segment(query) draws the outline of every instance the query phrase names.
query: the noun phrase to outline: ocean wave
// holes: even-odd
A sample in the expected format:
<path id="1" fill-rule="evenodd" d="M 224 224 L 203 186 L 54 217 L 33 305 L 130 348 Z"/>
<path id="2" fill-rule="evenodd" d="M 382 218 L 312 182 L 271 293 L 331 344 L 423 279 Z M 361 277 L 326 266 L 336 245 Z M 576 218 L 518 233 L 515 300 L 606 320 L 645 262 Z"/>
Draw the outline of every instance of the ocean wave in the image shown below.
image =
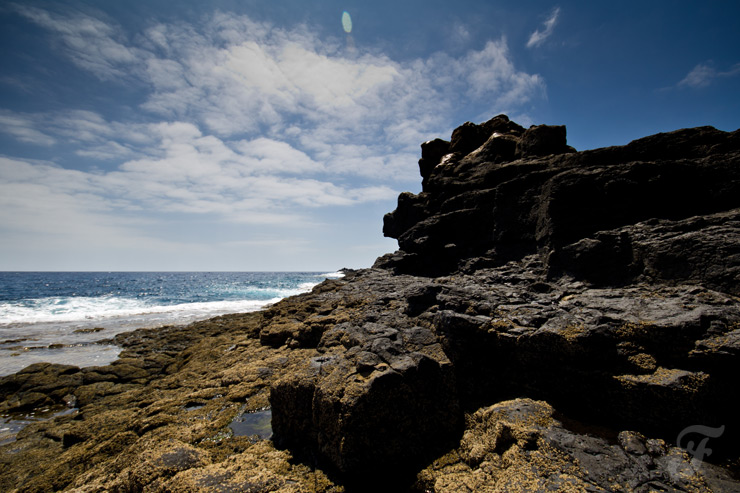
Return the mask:
<path id="1" fill-rule="evenodd" d="M 45 298 L 34 300 L 25 300 L 21 302 L 0 302 L 0 326 L 7 326 L 43 323 L 104 320 L 147 315 L 181 315 L 189 317 L 201 314 L 207 316 L 216 314 L 258 310 L 269 304 L 279 301 L 285 296 L 276 295 L 271 298 L 257 300 L 253 299 L 210 301 L 164 305 L 153 305 L 138 299 L 114 297 L 87 297 Z"/>
<path id="2" fill-rule="evenodd" d="M 270 288 L 249 287 L 242 290 L 236 290 L 232 289 L 228 292 L 233 295 L 238 294 L 246 298 L 258 299 L 259 300 L 269 298 L 283 298 L 299 294 L 310 291 L 319 282 L 303 282 L 292 288 Z"/>
<path id="3" fill-rule="evenodd" d="M 331 272 L 320 274 L 316 277 L 321 277 L 331 279 L 335 279 L 339 278 L 344 277 L 344 273 L 340 271 L 334 271 L 336 272 Z"/>
<path id="4" fill-rule="evenodd" d="M 319 282 L 304 282 L 292 287 L 260 287 L 250 286 L 239 289 L 232 286 L 228 291 L 210 294 L 228 298 L 205 301 L 192 301 L 174 300 L 170 303 L 152 298 L 138 298 L 106 295 L 97 297 L 83 296 L 51 297 L 0 302 L 0 327 L 47 323 L 86 322 L 152 315 L 170 315 L 174 319 L 179 316 L 191 320 L 195 317 L 206 317 L 229 313 L 255 311 L 286 297 L 310 291 Z"/>
<path id="5" fill-rule="evenodd" d="M 334 273 L 319 276 L 316 272 L 299 273 L 60 273 L 0 274 L 0 375 L 8 374 L 36 361 L 46 361 L 80 366 L 106 364 L 116 358 L 120 349 L 108 345 L 111 338 L 120 333 L 141 328 L 155 328 L 170 325 L 182 325 L 226 314 L 257 311 L 286 297 L 306 292 Z"/>

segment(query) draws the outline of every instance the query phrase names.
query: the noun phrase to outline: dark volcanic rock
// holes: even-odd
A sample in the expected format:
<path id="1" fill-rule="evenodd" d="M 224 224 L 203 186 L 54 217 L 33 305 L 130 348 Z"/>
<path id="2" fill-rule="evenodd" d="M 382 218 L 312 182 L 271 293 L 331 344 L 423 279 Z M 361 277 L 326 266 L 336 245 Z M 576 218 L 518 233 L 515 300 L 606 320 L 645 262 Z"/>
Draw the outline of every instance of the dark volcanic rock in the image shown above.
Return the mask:
<path id="1" fill-rule="evenodd" d="M 520 134 L 490 134 L 482 141 L 486 125 L 465 124 L 453 133 L 461 144 L 449 148 L 463 150 L 444 156 L 434 168 L 425 170 L 424 190 L 420 195 L 402 194 L 396 210 L 384 217 L 384 235 L 398 239 L 402 253 L 377 264 L 403 272 L 431 275 L 454 271 L 475 260 L 474 265 L 498 265 L 537 251 L 553 261 L 553 273 L 566 271 L 577 276 L 587 270 L 588 281 L 620 284 L 644 273 L 660 279 L 686 280 L 698 277 L 700 268 L 675 269 L 674 264 L 689 263 L 724 233 L 723 222 L 734 221 L 733 216 L 712 216 L 712 226 L 702 226 L 702 217 L 740 209 L 740 134 L 723 132 L 706 126 L 639 139 L 627 145 L 576 153 L 565 144 L 565 127 L 535 126 Z M 616 231 L 648 220 L 683 222 L 675 226 L 684 230 L 683 244 L 669 241 L 665 231 L 660 249 L 670 248 L 669 256 L 678 260 L 663 262 L 645 251 L 653 248 L 641 240 L 644 256 L 635 260 L 629 231 Z M 740 284 L 737 275 L 714 271 L 700 275 L 714 286 L 729 290 Z M 722 252 L 735 257 L 734 239 L 724 236 Z M 600 260 L 613 255 L 617 258 L 598 267 Z M 693 253 L 679 252 L 686 245 Z"/>
<path id="2" fill-rule="evenodd" d="M 740 296 L 740 208 L 728 211 L 680 220 L 653 219 L 614 230 L 602 231 L 554 251 L 549 260 L 551 277 L 567 273 L 598 284 L 625 283 L 641 279 L 653 281 L 691 281 L 715 289 Z"/>
<path id="3" fill-rule="evenodd" d="M 548 280 L 546 264 L 536 254 L 501 266 L 429 279 L 375 269 L 359 272 L 334 294 L 354 307 L 350 319 L 323 332 L 318 348 L 322 355 L 306 362 L 303 370 L 280 380 L 271 390 L 275 443 L 310 457 L 319 457 L 342 474 L 349 486 L 373 488 L 387 486 L 388 477 L 372 475 L 373 470 L 401 473 L 415 469 L 447 450 L 460 436 L 464 411 L 524 395 L 546 400 L 571 419 L 604 425 L 616 430 L 631 430 L 672 443 L 687 425 L 726 426 L 723 436 L 711 443 L 717 457 L 731 456 L 739 431 L 733 408 L 725 400 L 733 394 L 740 369 L 737 332 L 740 325 L 740 304 L 734 296 L 694 285 L 635 284 L 618 288 L 594 288 L 567 276 Z M 588 480 L 602 485 L 610 475 L 623 470 L 626 485 L 631 472 L 615 461 L 602 464 L 598 478 Z M 555 438 L 571 443 L 570 453 L 577 456 L 590 437 L 565 434 Z M 675 484 L 677 477 L 659 476 L 664 484 Z"/>
<path id="4" fill-rule="evenodd" d="M 454 371 L 434 333 L 428 329 L 414 324 L 407 314 L 409 307 L 405 300 L 429 289 L 428 283 L 391 275 L 388 271 L 373 270 L 362 273 L 340 293 L 347 299 L 362 300 L 356 316 L 325 331 L 317 347 L 322 355 L 307 361 L 303 372 L 291 375 L 272 387 L 270 397 L 275 440 L 278 445 L 316 452 L 351 483 L 357 482 L 364 487 L 385 483 L 389 477 L 403 477 L 422 465 L 435 454 L 443 451 L 454 443 L 462 429 L 462 414 L 457 395 Z M 375 475 L 378 470 L 384 471 L 384 476 Z"/>
<path id="5" fill-rule="evenodd" d="M 544 156 L 558 154 L 575 151 L 575 150 L 567 145 L 566 138 L 566 130 L 565 126 L 558 126 L 541 125 L 537 126 L 533 126 L 526 130 L 516 144 L 515 156 L 520 157 L 527 157 Z"/>
<path id="6" fill-rule="evenodd" d="M 414 392 L 427 410 L 432 403 L 426 386 L 408 375 L 421 375 L 414 349 L 404 342 L 409 327 L 416 326 L 437 339 L 442 351 L 433 351 L 423 380 L 434 382 L 446 402 L 460 402 L 462 410 L 524 394 L 546 400 L 577 419 L 594 419 L 620 429 L 631 428 L 670 439 L 694 422 L 717 427 L 736 421 L 723 401 L 732 391 L 739 368 L 733 341 L 740 315 L 737 299 L 740 283 L 740 147 L 737 135 L 705 127 L 651 136 L 623 146 L 578 153 L 567 145 L 565 127 L 534 126 L 525 131 L 501 115 L 481 125 L 467 123 L 455 130 L 449 143 L 438 139 L 422 145 L 423 192 L 400 194 L 397 209 L 384 217 L 384 234 L 398 239 L 400 251 L 379 258 L 374 267 L 395 273 L 378 286 L 377 272 L 356 277 L 353 283 L 371 282 L 367 292 L 382 296 L 384 315 L 366 315 L 373 323 L 339 324 L 323 334 L 319 349 L 333 355 L 329 365 L 273 390 L 274 402 L 287 402 L 294 388 L 304 393 L 303 416 L 314 423 L 312 429 L 275 430 L 279 440 L 317 450 L 348 477 L 363 476 L 371 467 L 410 466 L 414 461 L 402 455 L 396 441 L 398 416 L 418 413 L 421 409 L 389 392 L 391 388 Z M 456 403 L 404 423 L 403 441 L 418 444 L 431 428 L 453 434 L 461 417 Z M 739 427 L 733 423 L 716 449 L 728 454 Z M 372 428 L 354 415 L 376 416 L 376 442 L 366 438 Z M 393 384 L 386 387 L 367 384 L 380 376 Z M 402 273 L 435 278 L 425 283 Z M 286 415 L 281 422 L 297 422 Z M 372 443 L 375 454 L 365 454 Z"/>
<path id="7" fill-rule="evenodd" d="M 457 153 L 461 155 L 466 155 L 477 149 L 493 137 L 506 136 L 516 139 L 526 133 L 524 128 L 513 122 L 505 115 L 498 115 L 490 120 L 479 125 L 469 122 L 465 123 L 453 131 L 447 152 L 452 153 Z M 422 158 L 424 158 L 424 143 L 422 146 Z M 440 141 L 437 139 L 431 142 Z"/>
<path id="8" fill-rule="evenodd" d="M 477 148 L 487 140 L 490 134 L 484 126 L 475 124 L 470 122 L 467 122 L 454 130 L 451 137 L 449 151 L 459 153 L 465 155 Z"/>
<path id="9" fill-rule="evenodd" d="M 436 165 L 439 163 L 443 156 L 449 153 L 450 146 L 450 142 L 439 139 L 434 139 L 434 140 L 426 142 L 421 145 L 421 158 L 419 161 L 419 168 L 423 181 L 427 178 Z"/>
<path id="10" fill-rule="evenodd" d="M 0 404 L 0 412 L 15 412 L 31 410 L 38 407 L 52 405 L 61 402 L 64 396 L 70 393 L 83 382 L 78 368 L 71 365 L 65 365 L 45 363 L 35 363 L 15 374 L 0 378 L 0 396 L 6 398 Z"/>

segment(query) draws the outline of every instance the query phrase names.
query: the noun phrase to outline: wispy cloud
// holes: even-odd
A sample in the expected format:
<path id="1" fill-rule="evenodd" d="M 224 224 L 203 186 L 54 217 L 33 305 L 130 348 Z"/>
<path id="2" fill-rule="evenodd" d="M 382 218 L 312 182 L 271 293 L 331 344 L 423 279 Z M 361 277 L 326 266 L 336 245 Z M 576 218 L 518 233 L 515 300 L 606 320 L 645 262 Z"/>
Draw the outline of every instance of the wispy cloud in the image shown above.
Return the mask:
<path id="1" fill-rule="evenodd" d="M 381 136 L 396 139 L 396 135 L 385 130 L 399 121 L 414 121 L 421 132 L 437 131 L 447 123 L 445 111 L 451 113 L 461 94 L 482 99 L 493 110 L 528 102 L 541 94 L 545 83 L 538 75 L 525 73 L 515 68 L 504 39 L 489 42 L 481 51 L 470 51 L 456 59 L 439 53 L 426 58 L 401 64 L 381 54 L 346 52 L 340 40 L 322 39 L 305 25 L 286 30 L 242 16 L 215 14 L 198 26 L 183 24 L 156 24 L 138 35 L 128 35 L 120 28 L 85 14 L 63 15 L 29 7 L 16 6 L 24 16 L 49 30 L 61 40 L 61 50 L 78 66 L 102 78 L 135 77 L 151 89 L 142 108 L 169 121 L 178 120 L 195 122 L 205 130 L 224 137 L 248 133 L 272 136 L 281 135 L 292 126 L 296 134 L 318 127 L 329 130 L 336 140 L 350 135 L 354 142 L 364 137 L 367 144 Z M 419 142 L 403 142 L 416 147 Z"/>
<path id="2" fill-rule="evenodd" d="M 322 167 L 307 156 L 284 143 L 263 139 L 240 141 L 233 148 L 215 136 L 205 136 L 193 125 L 188 123 L 150 124 L 148 130 L 156 144 L 145 157 L 124 162 L 115 170 L 107 172 L 70 170 L 49 164 L 2 158 L 0 182 L 10 187 L 55 190 L 50 196 L 69 198 L 68 204 L 77 203 L 80 197 L 86 198 L 82 205 L 101 212 L 149 210 L 200 215 L 211 214 L 231 222 L 272 223 L 297 222 L 307 208 L 352 205 L 372 201 L 392 199 L 398 192 L 384 185 L 366 186 L 338 185 L 324 179 L 299 176 Z M 6 195 L 5 200 L 9 210 L 28 207 L 36 202 L 28 202 L 28 193 Z M 108 206 L 103 208 L 90 202 L 90 198 Z M 13 218 L 8 216 L 1 222 L 5 224 Z M 40 196 L 40 203 L 49 203 Z"/>
<path id="3" fill-rule="evenodd" d="M 740 74 L 740 63 L 733 65 L 729 70 L 723 71 L 717 70 L 712 62 L 705 62 L 697 65 L 678 83 L 679 87 L 701 88 L 708 86 L 718 79 L 722 78 L 735 76 Z"/>
<path id="4" fill-rule="evenodd" d="M 62 50 L 69 55 L 73 62 L 82 68 L 89 71 L 102 80 L 106 80 L 118 78 L 128 78 L 128 69 L 135 67 L 144 54 L 137 49 L 127 45 L 126 37 L 120 30 L 110 24 L 91 16 L 80 13 L 58 15 L 39 8 L 18 4 L 11 5 L 17 12 L 33 22 L 55 33 L 60 41 Z"/>
<path id="5" fill-rule="evenodd" d="M 526 46 L 530 48 L 536 47 L 543 43 L 547 38 L 551 36 L 557 23 L 560 12 L 560 7 L 555 7 L 551 13 L 549 18 L 543 23 L 542 29 L 537 29 L 531 34 Z"/>
<path id="6" fill-rule="evenodd" d="M 23 115 L 4 110 L 0 110 L 0 132 L 8 134 L 14 137 L 21 142 L 45 146 L 49 146 L 56 143 L 56 139 L 42 132 L 35 128 L 36 122 L 27 115 Z"/>
<path id="7" fill-rule="evenodd" d="M 88 110 L 73 110 L 61 112 L 37 113 L 23 113 L 0 109 L 0 132 L 13 136 L 19 141 L 42 146 L 52 146 L 58 143 L 72 144 L 78 147 L 77 154 L 81 156 L 93 157 L 100 160 L 109 160 L 123 158 L 129 158 L 147 151 L 147 147 L 154 142 L 146 124 L 115 122 L 107 121 L 98 114 Z"/>

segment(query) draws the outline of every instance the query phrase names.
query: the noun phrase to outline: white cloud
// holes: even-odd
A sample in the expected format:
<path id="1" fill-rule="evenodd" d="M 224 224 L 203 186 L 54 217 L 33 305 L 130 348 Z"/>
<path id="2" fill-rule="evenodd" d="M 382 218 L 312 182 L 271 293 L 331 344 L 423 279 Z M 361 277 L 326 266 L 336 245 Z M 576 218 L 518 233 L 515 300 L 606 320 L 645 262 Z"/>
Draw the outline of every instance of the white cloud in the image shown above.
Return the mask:
<path id="1" fill-rule="evenodd" d="M 80 67 L 91 72 L 102 80 L 106 80 L 118 78 L 127 78 L 127 69 L 133 68 L 144 53 L 134 47 L 126 46 L 126 40 L 120 30 L 101 20 L 81 13 L 69 15 L 56 15 L 41 9 L 19 4 L 13 4 L 14 9 L 23 16 L 41 26 L 57 34 L 63 51 Z"/>
<path id="2" fill-rule="evenodd" d="M 536 47 L 543 43 L 546 39 L 552 35 L 560 13 L 560 7 L 555 7 L 549 17 L 543 24 L 543 30 L 536 30 L 531 34 L 526 46 L 529 48 Z"/>
<path id="3" fill-rule="evenodd" d="M 24 15 L 59 35 L 64 42 L 65 52 L 78 65 L 100 76 L 113 76 L 123 72 L 132 74 L 151 86 L 152 90 L 143 108 L 168 119 L 188 120 L 204 124 L 208 130 L 224 137 L 242 134 L 280 133 L 295 118 L 304 119 L 304 125 L 329 128 L 340 137 L 350 129 L 353 140 L 362 137 L 362 128 L 371 138 L 394 136 L 383 129 L 399 121 L 427 121 L 438 126 L 444 119 L 439 108 L 451 110 L 461 93 L 505 106 L 514 103 L 524 103 L 540 94 L 544 85 L 542 78 L 515 70 L 504 39 L 488 42 L 481 51 L 470 51 L 458 58 L 436 53 L 428 58 L 401 64 L 379 54 L 345 54 L 339 42 L 321 39 L 305 26 L 285 30 L 241 16 L 215 15 L 202 25 L 156 25 L 147 29 L 134 46 L 118 29 L 98 20 L 82 15 L 75 17 L 56 16 L 40 9 L 17 7 Z M 558 13 L 557 8 L 546 26 L 551 31 Z"/>
<path id="4" fill-rule="evenodd" d="M 475 96 L 481 97 L 488 93 L 498 94 L 497 105 L 502 106 L 508 106 L 525 103 L 544 92 L 544 80 L 538 75 L 531 75 L 516 70 L 511 60 L 508 50 L 506 40 L 503 38 L 497 42 L 489 41 L 483 50 L 469 54 L 463 62 L 461 69 L 468 77 L 471 93 Z"/>
<path id="5" fill-rule="evenodd" d="M 325 169 L 324 165 L 312 159 L 305 153 L 284 142 L 261 137 L 250 141 L 243 140 L 236 143 L 235 147 L 245 158 L 244 162 L 249 168 L 252 173 L 260 172 L 273 174 L 286 172 L 291 173 L 298 173 L 319 172 Z"/>
<path id="6" fill-rule="evenodd" d="M 284 120 L 298 116 L 312 123 L 334 121 L 339 127 L 348 122 L 354 123 L 369 111 L 386 119 L 389 115 L 380 111 L 384 90 L 394 83 L 402 82 L 398 65 L 384 58 L 366 56 L 355 59 L 342 58 L 334 53 L 335 47 L 313 38 L 308 39 L 278 30 L 266 31 L 244 31 L 238 40 L 235 34 L 218 31 L 220 24 L 214 22 L 206 31 L 210 36 L 203 35 L 187 38 L 173 28 L 166 32 L 175 39 L 163 41 L 169 46 L 178 43 L 178 61 L 155 59 L 148 60 L 147 74 L 155 89 L 143 107 L 164 116 L 189 117 L 206 123 L 210 130 L 224 136 L 248 132 L 256 133 L 266 126 L 276 132 L 284 128 Z M 225 35 L 235 43 L 222 46 L 215 39 Z"/>
<path id="7" fill-rule="evenodd" d="M 679 87 L 685 87 L 698 88 L 705 87 L 713 83 L 716 79 L 721 78 L 734 76 L 740 74 L 740 63 L 735 65 L 726 71 L 718 71 L 711 62 L 697 64 L 678 84 Z"/>
<path id="8" fill-rule="evenodd" d="M 708 65 L 704 64 L 699 64 L 692 69 L 687 75 L 686 77 L 679 82 L 678 86 L 701 87 L 709 85 L 712 80 L 717 76 L 716 70 Z"/>
<path id="9" fill-rule="evenodd" d="M 19 224 L 16 218 L 36 214 L 47 216 L 47 208 L 61 214 L 67 209 L 74 218 L 87 207 L 100 213 L 123 213 L 144 210 L 201 215 L 211 214 L 225 221 L 255 223 L 297 223 L 305 220 L 306 208 L 353 205 L 368 202 L 392 199 L 399 192 L 385 185 L 366 186 L 340 185 L 314 177 L 300 177 L 306 173 L 321 171 L 322 165 L 286 143 L 262 138 L 230 145 L 212 135 L 205 136 L 191 123 L 175 122 L 148 125 L 148 133 L 156 143 L 143 157 L 125 162 L 112 171 L 83 171 L 66 169 L 47 163 L 37 163 L 1 158 L 0 183 L 17 191 L 31 187 L 37 192 L 7 194 L 4 198 L 7 211 L 14 211 L 12 216 L 6 215 L 0 225 Z M 49 192 L 41 199 L 35 187 L 42 187 Z M 35 200 L 29 200 L 28 196 L 40 199 L 37 205 Z"/>
<path id="10" fill-rule="evenodd" d="M 347 54 L 337 42 L 321 39 L 304 25 L 286 30 L 242 16 L 215 14 L 201 25 L 176 24 L 152 26 L 128 43 L 120 31 L 97 19 L 78 15 L 79 27 L 68 18 L 37 9 L 18 7 L 27 17 L 67 39 L 82 39 L 111 49 L 65 49 L 65 53 L 80 66 L 95 73 L 128 71 L 150 87 L 150 94 L 142 106 L 153 118 L 190 123 L 206 134 L 212 134 L 248 157 L 250 148 L 271 144 L 272 162 L 255 155 L 252 165 L 266 170 L 312 172 L 326 171 L 375 179 L 417 181 L 418 144 L 447 131 L 451 116 L 462 104 L 477 107 L 470 119 L 514 109 L 544 95 L 545 85 L 542 77 L 515 69 L 505 38 L 487 42 L 483 48 L 455 57 L 440 53 L 402 64 L 380 54 Z M 63 137 L 65 141 L 85 142 L 79 156 L 99 159 L 150 158 L 148 151 L 162 151 L 151 144 L 147 126 L 139 123 L 108 122 L 89 112 L 80 111 L 38 119 L 34 136 L 29 126 L 22 129 L 31 139 Z M 295 151 L 291 156 L 277 151 L 278 142 Z M 357 151 L 348 156 L 346 149 Z"/>
<path id="11" fill-rule="evenodd" d="M 56 139 L 34 128 L 36 126 L 34 120 L 27 115 L 21 115 L 8 111 L 0 110 L 0 132 L 11 135 L 21 142 L 45 146 L 50 146 L 56 143 Z"/>

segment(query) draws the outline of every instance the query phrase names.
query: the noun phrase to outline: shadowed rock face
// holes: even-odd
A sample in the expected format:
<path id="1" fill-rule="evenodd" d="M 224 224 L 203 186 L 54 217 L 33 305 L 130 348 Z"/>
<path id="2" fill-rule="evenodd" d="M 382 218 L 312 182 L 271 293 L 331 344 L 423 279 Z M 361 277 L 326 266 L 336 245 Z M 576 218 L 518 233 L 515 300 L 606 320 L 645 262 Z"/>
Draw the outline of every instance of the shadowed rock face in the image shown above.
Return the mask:
<path id="1" fill-rule="evenodd" d="M 347 320 L 326 330 L 318 343 L 319 356 L 307 361 L 303 370 L 287 377 L 272 387 L 270 396 L 276 444 L 321 457 L 342 474 L 350 484 L 381 481 L 405 476 L 424 465 L 426 459 L 453 446 L 463 428 L 463 416 L 458 397 L 455 372 L 438 339 L 427 323 L 418 323 L 414 315 L 416 297 L 425 308 L 425 292 L 434 296 L 434 287 L 427 280 L 404 276 L 393 276 L 389 271 L 367 270 L 353 275 L 341 292 L 343 303 L 354 306 Z"/>
<path id="2" fill-rule="evenodd" d="M 494 122 L 509 121 L 502 116 L 480 125 L 468 123 L 453 132 L 453 144 L 444 152 L 439 140 L 424 144 L 421 149 L 435 149 L 422 156 L 423 191 L 419 195 L 401 194 L 397 209 L 384 217 L 384 235 L 398 239 L 402 255 L 389 256 L 376 265 L 425 276 L 448 273 L 471 264 L 495 266 L 536 252 L 542 254 L 552 275 L 570 274 L 609 286 L 651 278 L 667 281 L 692 280 L 738 294 L 740 252 L 736 226 L 726 224 L 736 221 L 736 209 L 740 208 L 740 134 L 723 132 L 707 126 L 643 138 L 627 145 L 577 153 L 566 144 L 565 127 L 534 126 L 523 132 L 514 127 L 488 133 Z M 723 265 L 722 269 L 703 268 L 709 265 Z"/>

